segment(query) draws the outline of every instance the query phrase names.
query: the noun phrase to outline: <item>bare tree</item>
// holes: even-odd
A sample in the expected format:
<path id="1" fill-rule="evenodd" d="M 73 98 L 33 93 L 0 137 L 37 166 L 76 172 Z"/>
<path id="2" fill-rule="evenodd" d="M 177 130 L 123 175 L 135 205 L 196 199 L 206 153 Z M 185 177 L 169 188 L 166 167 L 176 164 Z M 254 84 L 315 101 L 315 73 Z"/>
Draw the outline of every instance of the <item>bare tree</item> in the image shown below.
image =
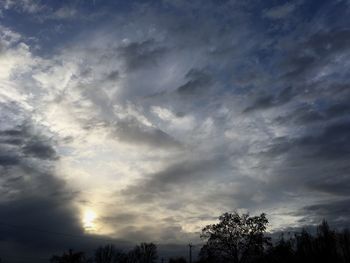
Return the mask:
<path id="1" fill-rule="evenodd" d="M 236 212 L 232 213 L 225 213 L 219 217 L 219 223 L 205 226 L 202 231 L 201 238 L 206 239 L 207 243 L 202 248 L 200 254 L 203 262 L 224 262 L 241 263 L 250 262 L 257 258 L 262 256 L 266 245 L 270 244 L 270 239 L 264 236 L 268 222 L 268 221 L 264 213 L 259 216 L 250 217 L 249 214 L 244 214 L 240 215 Z"/>
<path id="2" fill-rule="evenodd" d="M 137 246 L 132 250 L 128 253 L 128 263 L 154 263 L 156 262 L 158 258 L 157 247 L 155 244 L 151 243 L 141 243 L 141 244 Z"/>
<path id="3" fill-rule="evenodd" d="M 107 245 L 103 247 L 99 247 L 95 252 L 94 261 L 97 263 L 121 263 L 126 261 L 126 254 L 118 250 L 112 245 Z"/>
<path id="4" fill-rule="evenodd" d="M 85 263 L 89 261 L 87 259 L 86 261 L 85 254 L 82 252 L 73 252 L 73 250 L 71 249 L 69 249 L 68 253 L 63 253 L 63 255 L 61 256 L 54 255 L 50 260 L 51 263 Z"/>

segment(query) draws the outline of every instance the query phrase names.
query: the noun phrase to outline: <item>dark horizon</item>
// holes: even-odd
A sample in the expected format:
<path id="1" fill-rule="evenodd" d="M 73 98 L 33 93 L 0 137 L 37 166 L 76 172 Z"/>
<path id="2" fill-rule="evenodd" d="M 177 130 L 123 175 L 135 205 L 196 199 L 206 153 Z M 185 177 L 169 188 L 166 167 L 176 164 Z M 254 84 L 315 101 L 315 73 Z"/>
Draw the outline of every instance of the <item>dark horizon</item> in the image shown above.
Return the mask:
<path id="1" fill-rule="evenodd" d="M 59 248 L 50 252 L 46 250 L 46 256 L 22 256 L 18 254 L 1 253 L 1 262 L 13 262 L 21 261 L 28 262 L 75 263 L 154 263 L 158 262 L 179 263 L 193 262 L 198 263 L 249 263 L 296 262 L 320 263 L 325 262 L 346 263 L 350 258 L 350 229 L 334 229 L 324 220 L 316 226 L 307 226 L 297 229 L 288 229 L 270 234 L 267 230 L 269 222 L 265 214 L 258 215 L 242 214 L 238 212 L 221 214 L 217 221 L 202 228 L 200 236 L 202 242 L 198 244 L 189 243 L 172 245 L 156 244 L 152 242 L 142 242 L 138 244 L 122 243 L 120 241 L 97 236 L 76 236 L 65 233 L 52 232 L 39 229 L 21 226 L 5 225 L 11 228 L 16 228 L 22 232 L 27 230 L 33 233 L 33 238 L 41 237 L 39 233 L 46 235 L 57 235 L 67 240 L 74 239 L 70 246 L 66 244 L 67 249 Z M 223 242 L 227 242 L 227 237 L 223 236 L 237 233 L 232 236 L 231 245 L 235 245 L 235 239 L 246 246 L 240 247 L 242 251 L 236 259 L 225 252 L 226 246 Z M 261 245 L 261 251 L 257 254 L 248 247 L 258 245 L 263 235 L 265 240 Z M 243 259 L 246 252 L 247 260 Z M 244 228 L 250 231 L 245 233 Z M 79 239 L 79 242 L 74 242 Z"/>

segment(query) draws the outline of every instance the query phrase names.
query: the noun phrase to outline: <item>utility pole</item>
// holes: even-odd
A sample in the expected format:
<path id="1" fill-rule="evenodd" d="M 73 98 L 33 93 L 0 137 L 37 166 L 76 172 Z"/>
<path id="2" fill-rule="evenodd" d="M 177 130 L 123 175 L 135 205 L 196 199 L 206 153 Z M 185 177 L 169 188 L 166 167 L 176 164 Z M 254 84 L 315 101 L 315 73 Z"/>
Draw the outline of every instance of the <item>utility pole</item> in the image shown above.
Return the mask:
<path id="1" fill-rule="evenodd" d="M 190 242 L 188 246 L 189 246 L 189 263 L 192 263 L 192 248 L 193 246 Z"/>

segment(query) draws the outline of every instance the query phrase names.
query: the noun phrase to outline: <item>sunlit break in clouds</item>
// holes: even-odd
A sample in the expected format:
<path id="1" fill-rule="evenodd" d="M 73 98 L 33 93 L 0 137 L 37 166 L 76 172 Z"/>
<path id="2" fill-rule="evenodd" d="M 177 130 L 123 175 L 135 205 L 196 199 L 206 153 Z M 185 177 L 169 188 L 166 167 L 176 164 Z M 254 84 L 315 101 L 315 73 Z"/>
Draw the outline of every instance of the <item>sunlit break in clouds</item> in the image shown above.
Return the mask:
<path id="1" fill-rule="evenodd" d="M 200 244 L 200 230 L 224 212 L 242 211 L 254 214 L 265 212 L 269 220 L 269 232 L 317 225 L 324 217 L 335 228 L 348 227 L 350 222 L 350 75 L 350 2 L 346 0 L 328 1 L 175 0 L 144 1 L 80 0 L 67 1 L 17 0 L 0 0 L 0 224 L 0 251 L 23 251 L 23 255 L 50 255 L 69 248 L 84 250 L 93 249 L 103 241 L 110 240 L 122 247 L 130 247 L 139 242 L 153 242 L 165 247 L 169 253 L 183 249 L 187 254 L 187 243 Z"/>
<path id="2" fill-rule="evenodd" d="M 95 223 L 97 216 L 95 212 L 91 210 L 86 210 L 83 215 L 82 222 L 83 222 L 83 226 L 86 231 L 96 231 L 97 229 L 96 223 Z"/>

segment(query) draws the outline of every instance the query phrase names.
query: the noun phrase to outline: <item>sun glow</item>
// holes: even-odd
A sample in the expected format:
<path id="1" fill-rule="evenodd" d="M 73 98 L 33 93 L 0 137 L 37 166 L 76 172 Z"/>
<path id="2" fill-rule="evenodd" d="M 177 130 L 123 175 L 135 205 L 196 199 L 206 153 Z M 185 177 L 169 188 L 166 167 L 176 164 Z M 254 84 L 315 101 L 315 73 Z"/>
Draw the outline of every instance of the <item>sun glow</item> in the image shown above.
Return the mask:
<path id="1" fill-rule="evenodd" d="M 95 221 L 97 217 L 97 215 L 94 211 L 89 209 L 84 212 L 82 220 L 83 226 L 86 232 L 87 231 L 92 232 L 97 230 L 96 222 Z"/>

